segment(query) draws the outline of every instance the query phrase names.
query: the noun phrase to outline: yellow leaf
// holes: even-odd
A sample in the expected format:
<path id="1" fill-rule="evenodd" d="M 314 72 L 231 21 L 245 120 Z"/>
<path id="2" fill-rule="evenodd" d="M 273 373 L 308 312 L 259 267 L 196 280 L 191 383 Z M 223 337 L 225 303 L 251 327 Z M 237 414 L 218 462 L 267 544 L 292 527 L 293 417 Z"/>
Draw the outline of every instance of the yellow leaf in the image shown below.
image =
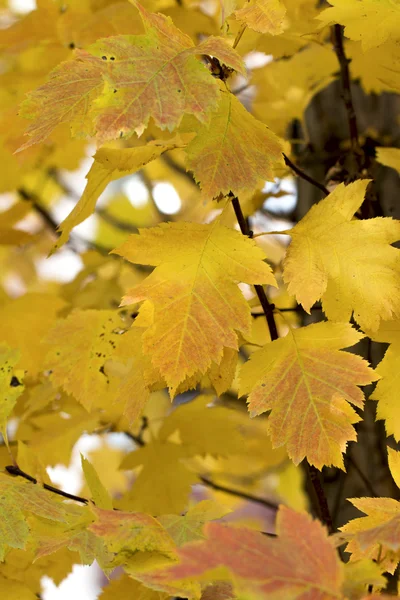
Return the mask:
<path id="1" fill-rule="evenodd" d="M 46 340 L 47 344 L 51 346 L 46 359 L 46 367 L 51 370 L 51 378 L 54 384 L 61 387 L 68 393 L 72 395 L 89 411 L 93 403 L 106 394 L 109 388 L 109 381 L 104 371 L 104 366 L 106 362 L 112 355 L 119 339 L 119 333 L 122 323 L 118 313 L 111 311 L 89 310 L 85 311 L 75 310 L 65 320 L 60 320 L 48 334 Z"/>
<path id="2" fill-rule="evenodd" d="M 128 598 L 134 600 L 167 600 L 170 596 L 163 592 L 156 591 L 145 587 L 124 573 L 119 579 L 114 579 L 107 583 L 99 597 L 99 600 L 128 600 Z"/>
<path id="3" fill-rule="evenodd" d="M 318 19 L 327 25 L 333 23 L 338 23 L 345 26 L 345 35 L 352 40 L 361 40 L 362 46 L 364 51 L 374 47 L 379 46 L 390 39 L 397 40 L 400 36 L 400 6 L 391 0 L 340 0 L 328 0 L 332 7 L 326 9 L 319 14 Z"/>
<path id="4" fill-rule="evenodd" d="M 7 598 L 7 600 L 37 600 L 38 596 L 25 584 L 21 582 L 4 577 L 0 574 L 0 593 L 3 598 Z"/>
<path id="5" fill-rule="evenodd" d="M 92 495 L 93 502 L 100 508 L 109 510 L 113 510 L 113 505 L 112 500 L 100 479 L 93 465 L 81 454 L 81 463 L 84 475 Z"/>
<path id="6" fill-rule="evenodd" d="M 237 196 L 246 197 L 250 195 L 267 180 L 273 180 L 274 176 L 272 165 L 276 161 L 282 161 L 281 153 L 282 147 L 280 140 L 271 130 L 252 116 L 243 106 L 235 96 L 221 86 L 221 98 L 217 111 L 213 114 L 209 125 L 195 127 L 198 134 L 192 142 L 187 146 L 188 168 L 193 171 L 195 178 L 199 181 L 203 194 L 207 198 L 214 198 L 231 193 Z"/>
<path id="7" fill-rule="evenodd" d="M 128 470 L 143 466 L 133 485 L 131 490 L 116 503 L 118 508 L 125 510 L 132 510 L 141 511 L 153 514 L 178 513 L 183 511 L 187 505 L 192 484 L 198 482 L 197 476 L 186 468 L 183 462 L 187 455 L 185 447 L 175 444 L 158 440 L 153 441 L 127 455 L 123 461 L 120 468 L 124 470 Z"/>
<path id="8" fill-rule="evenodd" d="M 391 474 L 398 488 L 400 488 L 400 452 L 388 447 L 388 461 Z"/>
<path id="9" fill-rule="evenodd" d="M 385 420 L 385 426 L 387 435 L 394 435 L 396 441 L 400 441 L 400 408 L 398 400 L 400 385 L 400 320 L 382 322 L 378 331 L 369 334 L 374 341 L 390 344 L 383 359 L 376 368 L 376 372 L 382 377 L 371 394 L 370 399 L 378 401 L 377 412 L 377 418 Z"/>
<path id="10" fill-rule="evenodd" d="M 54 247 L 54 250 L 59 249 L 68 240 L 71 230 L 86 219 L 94 212 L 97 200 L 110 182 L 117 179 L 136 172 L 150 162 L 156 159 L 164 152 L 178 145 L 173 143 L 152 142 L 145 146 L 124 149 L 102 148 L 94 154 L 94 162 L 86 177 L 88 181 L 82 196 L 72 211 L 59 227 L 62 233 Z"/>
<path id="11" fill-rule="evenodd" d="M 388 167 L 395 169 L 400 173 L 400 148 L 378 147 L 376 150 L 376 160 L 380 163 Z"/>
<path id="12" fill-rule="evenodd" d="M 348 542 L 346 552 L 352 553 L 352 560 L 364 558 L 369 558 L 377 560 L 384 570 L 393 571 L 400 557 L 399 551 L 400 545 L 399 529 L 400 525 L 400 503 L 392 498 L 356 498 L 348 499 L 356 508 L 367 515 L 352 520 L 340 528 Z"/>
<path id="13" fill-rule="evenodd" d="M 284 30 L 283 22 L 286 13 L 286 9 L 281 0 L 253 0 L 252 4 L 248 4 L 234 13 L 237 19 L 255 31 L 262 33 L 268 33 L 274 35 L 280 35 Z"/>
<path id="14" fill-rule="evenodd" d="M 28 293 L 7 303 L 1 310 L 0 319 L 0 326 L 2 341 L 15 348 L 20 349 L 21 357 L 17 367 L 26 370 L 28 376 L 34 377 L 44 368 L 43 363 L 46 353 L 46 347 L 40 343 L 54 323 L 58 312 L 65 306 L 65 302 L 59 297 L 42 293 Z"/>
<path id="15" fill-rule="evenodd" d="M 343 468 L 342 452 L 346 449 L 347 442 L 357 438 L 352 424 L 361 420 L 349 403 L 359 407 L 363 407 L 364 395 L 357 385 L 366 385 L 378 378 L 362 358 L 354 354 L 342 352 L 340 348 L 352 346 L 363 337 L 349 324 L 323 322 L 298 329 L 290 330 L 287 336 L 266 345 L 260 350 L 251 355 L 250 360 L 242 367 L 240 393 L 249 394 L 248 403 L 251 417 L 269 411 L 268 428 L 274 448 L 286 444 L 288 453 L 297 466 L 306 456 L 310 463 L 320 468 L 324 465 L 332 465 Z"/>
<path id="16" fill-rule="evenodd" d="M 11 350 L 6 346 L 0 346 L 0 431 L 7 442 L 7 429 L 6 427 L 7 421 L 13 410 L 17 400 L 24 390 L 24 386 L 22 382 L 23 371 L 14 372 L 15 366 L 19 361 L 20 353 L 18 350 Z"/>
<path id="17" fill-rule="evenodd" d="M 165 420 L 159 432 L 159 438 L 166 441 L 175 431 L 179 431 L 179 437 L 183 445 L 187 447 L 188 453 L 201 454 L 225 455 L 238 453 L 238 448 L 242 447 L 244 440 L 241 431 L 242 420 L 237 411 L 221 406 L 211 406 L 212 398 L 202 395 L 193 400 L 177 407 Z"/>
<path id="18" fill-rule="evenodd" d="M 357 561 L 345 563 L 344 568 L 345 580 L 343 586 L 343 592 L 346 599 L 351 600 L 358 600 L 363 597 L 368 598 L 368 587 L 372 585 L 380 590 L 386 586 L 387 582 L 386 578 L 382 574 L 384 569 L 378 564 L 369 559 L 362 559 Z"/>
<path id="19" fill-rule="evenodd" d="M 358 220 L 352 217 L 363 202 L 368 181 L 360 180 L 346 186 L 342 183 L 326 198 L 312 207 L 306 215 L 294 228 L 287 232 L 292 238 L 284 264 L 283 278 L 288 285 L 288 292 L 294 295 L 308 313 L 316 300 L 322 299 L 323 309 L 329 319 L 340 321 L 349 321 L 352 314 L 363 329 L 377 330 L 381 320 L 391 319 L 395 315 L 400 315 L 400 296 L 399 292 L 400 270 L 400 255 L 398 250 L 390 245 L 400 238 L 400 222 L 389 218 Z"/>
<path id="20" fill-rule="evenodd" d="M 250 309 L 236 283 L 240 282 L 276 284 L 269 267 L 263 260 L 263 253 L 253 242 L 236 231 L 221 226 L 217 220 L 213 224 L 177 223 L 166 223 L 150 229 L 140 230 L 140 235 L 133 235 L 114 252 L 135 263 L 156 265 L 156 269 L 142 282 L 129 291 L 122 301 L 123 305 L 146 300 L 154 307 L 154 320 L 143 336 L 143 349 L 151 358 L 153 365 L 158 369 L 173 393 L 183 380 L 197 372 L 205 373 L 212 363 L 220 363 L 224 347 L 238 349 L 237 332 L 249 333 L 251 325 Z"/>

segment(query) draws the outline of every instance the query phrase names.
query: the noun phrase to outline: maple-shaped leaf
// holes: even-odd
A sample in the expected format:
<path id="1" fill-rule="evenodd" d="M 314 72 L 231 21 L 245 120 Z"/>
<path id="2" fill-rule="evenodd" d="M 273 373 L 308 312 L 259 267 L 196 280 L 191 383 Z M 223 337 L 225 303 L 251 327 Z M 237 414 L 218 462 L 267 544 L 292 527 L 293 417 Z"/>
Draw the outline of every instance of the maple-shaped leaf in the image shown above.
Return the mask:
<path id="1" fill-rule="evenodd" d="M 0 473 L 0 561 L 4 560 L 5 552 L 7 547 L 18 548 L 24 548 L 29 536 L 29 528 L 24 515 L 24 511 L 49 520 L 65 522 L 67 518 L 65 507 L 60 501 L 39 485 L 35 485 L 29 482 L 15 479 Z"/>
<path id="2" fill-rule="evenodd" d="M 282 146 L 278 137 L 265 125 L 253 117 L 233 94 L 226 90 L 221 83 L 221 99 L 217 110 L 213 113 L 210 123 L 196 128 L 198 134 L 193 141 L 188 144 L 186 151 L 188 158 L 187 167 L 192 170 L 196 179 L 199 183 L 205 197 L 214 198 L 231 193 L 237 196 L 246 197 L 252 194 L 258 186 L 262 187 L 264 180 L 274 180 L 273 164 L 282 160 Z"/>
<path id="3" fill-rule="evenodd" d="M 379 46 L 388 40 L 392 39 L 397 40 L 400 36 L 400 6 L 397 1 L 389 0 L 329 0 L 329 3 L 333 6 L 321 12 L 317 18 L 325 24 L 338 23 L 345 26 L 345 35 L 352 40 L 360 40 L 364 51 L 374 47 Z"/>
<path id="4" fill-rule="evenodd" d="M 400 409 L 398 400 L 400 385 L 400 319 L 382 322 L 378 331 L 369 333 L 370 338 L 377 342 L 390 344 L 382 360 L 376 368 L 376 372 L 382 377 L 371 394 L 370 399 L 378 401 L 377 410 L 377 419 L 384 419 L 387 435 L 393 435 L 398 442 L 400 439 Z"/>
<path id="5" fill-rule="evenodd" d="M 173 393 L 183 380 L 197 372 L 205 373 L 212 362 L 220 363 L 224 347 L 238 349 L 237 331 L 245 334 L 250 332 L 251 320 L 249 307 L 237 285 L 238 281 L 256 284 L 266 283 L 276 285 L 270 268 L 263 260 L 263 252 L 253 242 L 236 231 L 223 226 L 216 220 L 210 224 L 182 223 L 165 223 L 153 228 L 140 230 L 140 235 L 131 235 L 125 243 L 113 251 L 134 263 L 156 265 L 155 269 L 144 281 L 128 291 L 123 299 L 122 306 L 146 300 L 153 306 L 154 315 L 152 324 L 143 335 L 143 348 L 145 353 L 150 355 L 153 365 L 158 369 Z"/>
<path id="6" fill-rule="evenodd" d="M 392 147 L 377 147 L 376 150 L 376 160 L 383 165 L 395 169 L 400 173 L 400 149 Z"/>
<path id="7" fill-rule="evenodd" d="M 176 143 L 160 142 L 151 142 L 147 145 L 124 149 L 106 148 L 99 149 L 94 156 L 94 162 L 86 176 L 87 184 L 82 196 L 74 208 L 58 228 L 62 232 L 53 249 L 58 249 L 68 240 L 71 230 L 85 220 L 94 212 L 97 200 L 110 182 L 117 179 L 136 172 L 168 150 L 176 147 Z"/>
<path id="8" fill-rule="evenodd" d="M 391 319 L 395 315 L 400 315 L 400 252 L 390 245 L 400 239 L 400 222 L 388 217 L 363 220 L 354 219 L 353 215 L 363 202 L 368 181 L 360 180 L 346 186 L 342 183 L 327 197 L 312 207 L 302 220 L 291 230 L 286 231 L 292 238 L 284 263 L 283 277 L 288 286 L 289 293 L 294 295 L 308 313 L 316 300 L 322 299 L 323 309 L 329 319 L 337 321 L 348 321 L 353 313 L 355 319 L 363 329 L 377 330 L 381 320 Z"/>
<path id="9" fill-rule="evenodd" d="M 186 508 L 192 484 L 198 483 L 198 477 L 185 466 L 184 461 L 188 454 L 184 446 L 156 439 L 142 447 L 137 449 L 126 456 L 119 468 L 126 470 L 135 469 L 140 466 L 142 467 L 130 491 L 121 498 L 117 503 L 118 508 L 125 510 L 133 510 L 142 511 L 153 514 L 180 513 Z"/>
<path id="10" fill-rule="evenodd" d="M 357 385 L 367 385 L 378 378 L 361 357 L 339 350 L 356 344 L 363 336 L 349 324 L 322 322 L 298 329 L 291 329 L 286 337 L 267 344 L 260 350 L 256 351 L 242 368 L 240 376 L 240 394 L 249 394 L 248 405 L 251 417 L 271 410 L 268 420 L 268 427 L 274 448 L 286 444 L 288 453 L 297 466 L 306 456 L 310 463 L 320 468 L 324 465 L 332 465 L 343 468 L 342 452 L 346 449 L 347 442 L 357 438 L 352 424 L 361 420 L 349 402 L 361 409 L 365 397 Z"/>
<path id="11" fill-rule="evenodd" d="M 366 515 L 352 520 L 340 528 L 348 542 L 345 552 L 351 552 L 353 560 L 364 558 L 378 559 L 386 569 L 391 572 L 400 558 L 400 503 L 396 499 L 379 497 L 381 498 L 354 498 L 349 500 L 354 506 Z"/>
<path id="12" fill-rule="evenodd" d="M 216 523 L 207 523 L 204 529 L 206 540 L 190 543 L 177 550 L 181 559 L 179 564 L 171 566 L 162 572 L 166 580 L 176 580 L 200 577 L 220 567 L 225 567 L 229 572 L 238 591 L 255 598 L 282 598 L 293 600 L 309 598 L 316 600 L 330 600 L 341 598 L 341 587 L 343 579 L 343 568 L 333 544 L 320 522 L 312 520 L 310 516 L 304 513 L 297 513 L 290 509 L 281 506 L 277 518 L 277 538 L 269 538 L 256 531 L 237 527 L 230 527 Z"/>
<path id="13" fill-rule="evenodd" d="M 104 372 L 104 366 L 107 360 L 110 359 L 119 340 L 119 333 L 122 321 L 115 311 L 89 310 L 85 311 L 75 310 L 65 319 L 59 321 L 47 335 L 46 341 L 51 347 L 47 355 L 46 364 L 47 368 L 51 370 L 51 378 L 54 384 L 63 388 L 67 393 L 71 394 L 89 411 L 94 401 L 106 394 L 109 388 L 107 376 Z"/>
<path id="14" fill-rule="evenodd" d="M 128 557 L 135 552 L 156 552 L 169 559 L 176 559 L 176 548 L 173 540 L 157 520 L 148 514 L 136 512 L 128 512 L 107 510 L 91 507 L 96 517 L 96 521 L 89 526 L 89 530 L 102 539 L 110 552 L 117 554 L 120 564 Z"/>
<path id="15" fill-rule="evenodd" d="M 18 362 L 20 358 L 20 352 L 14 349 L 12 350 L 7 347 L 2 345 L 0 348 L 0 431 L 7 442 L 7 430 L 6 426 L 7 420 L 11 414 L 18 398 L 24 390 L 24 386 L 22 382 L 23 371 L 15 371 L 15 366 Z"/>
<path id="16" fill-rule="evenodd" d="M 177 546 L 181 546 L 186 543 L 204 538 L 203 529 L 205 523 L 219 519 L 229 513 L 231 509 L 228 509 L 211 500 L 205 500 L 195 505 L 188 510 L 185 515 L 165 515 L 161 516 L 157 519 L 162 525 L 175 542 Z"/>
<path id="17" fill-rule="evenodd" d="M 69 123 L 73 134 L 95 135 L 99 141 L 103 141 L 131 135 L 134 131 L 141 132 L 151 117 L 159 128 L 171 130 L 178 126 L 184 114 L 193 114 L 200 122 L 207 122 L 219 99 L 219 87 L 211 74 L 198 58 L 203 54 L 211 54 L 229 66 L 243 72 L 244 68 L 242 58 L 221 38 L 209 38 L 195 47 L 190 37 L 175 27 L 170 18 L 163 15 L 150 13 L 140 3 L 135 3 L 140 13 L 145 30 L 145 35 L 124 35 L 112 36 L 99 40 L 86 50 L 76 49 L 74 59 L 60 64 L 50 75 L 49 81 L 28 96 L 22 107 L 22 114 L 35 120 L 26 133 L 32 137 L 20 150 L 44 140 L 59 123 Z"/>
<path id="18" fill-rule="evenodd" d="M 280 0 L 253 0 L 251 3 L 234 12 L 235 18 L 255 31 L 262 33 L 268 33 L 274 35 L 280 35 L 284 30 L 283 22 L 286 12 L 286 8 Z"/>

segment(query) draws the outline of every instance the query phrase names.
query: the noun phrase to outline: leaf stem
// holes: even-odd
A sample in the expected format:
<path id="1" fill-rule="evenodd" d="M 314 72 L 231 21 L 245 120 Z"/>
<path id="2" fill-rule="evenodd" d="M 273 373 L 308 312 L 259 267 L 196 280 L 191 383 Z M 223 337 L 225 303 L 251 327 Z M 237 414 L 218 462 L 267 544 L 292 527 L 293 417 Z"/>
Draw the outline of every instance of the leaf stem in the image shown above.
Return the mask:
<path id="1" fill-rule="evenodd" d="M 285 164 L 297 175 L 304 180 L 308 182 L 318 189 L 323 192 L 326 197 L 329 193 L 329 190 L 323 185 L 300 169 L 298 166 L 293 163 L 285 153 L 282 152 Z"/>
<path id="2" fill-rule="evenodd" d="M 279 338 L 276 324 L 272 305 L 269 302 L 264 289 L 262 285 L 255 284 L 254 287 L 265 315 L 267 322 L 271 339 L 273 341 Z M 248 224 L 243 214 L 238 197 L 231 195 L 230 196 L 232 200 L 232 205 L 242 234 L 252 238 L 253 232 L 249 229 Z"/>
<path id="3" fill-rule="evenodd" d="M 233 49 L 235 49 L 240 41 L 243 35 L 245 30 L 246 30 L 247 26 L 246 24 L 243 24 L 239 30 L 234 41 L 233 45 Z"/>
<path id="4" fill-rule="evenodd" d="M 85 504 L 89 503 L 88 499 L 65 492 L 48 484 L 44 483 L 41 486 L 45 489 L 53 493 L 78 502 Z M 10 475 L 22 477 L 23 478 L 34 484 L 38 484 L 38 480 L 21 470 L 18 466 L 10 465 L 5 467 L 6 470 Z"/>

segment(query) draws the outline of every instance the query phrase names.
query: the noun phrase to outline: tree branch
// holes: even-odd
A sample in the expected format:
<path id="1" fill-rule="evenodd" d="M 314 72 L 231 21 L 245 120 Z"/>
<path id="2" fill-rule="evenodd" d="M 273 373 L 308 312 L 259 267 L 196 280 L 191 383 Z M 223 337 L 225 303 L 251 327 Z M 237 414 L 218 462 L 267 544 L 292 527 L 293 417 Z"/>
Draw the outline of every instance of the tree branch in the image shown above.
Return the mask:
<path id="1" fill-rule="evenodd" d="M 271 339 L 273 341 L 279 338 L 272 305 L 269 302 L 264 289 L 262 285 L 254 285 L 254 287 L 265 315 L 267 322 Z M 248 224 L 243 214 L 238 198 L 230 194 L 232 201 L 232 205 L 242 234 L 251 238 L 253 234 L 251 230 L 249 229 Z"/>
<path id="2" fill-rule="evenodd" d="M 347 57 L 344 49 L 343 36 L 343 26 L 337 24 L 332 26 L 331 31 L 332 42 L 340 67 L 340 75 L 342 90 L 342 97 L 346 108 L 350 137 L 352 151 L 358 168 L 360 167 L 360 159 L 362 152 L 359 143 L 358 129 L 351 88 L 351 81 L 349 67 L 350 60 Z"/>
<path id="3" fill-rule="evenodd" d="M 327 500 L 320 478 L 320 473 L 317 468 L 306 461 L 306 467 L 308 476 L 315 494 L 315 506 L 320 520 L 327 528 L 329 533 L 332 534 L 334 530 L 332 519 Z"/>
<path id="4" fill-rule="evenodd" d="M 267 500 L 260 497 L 254 496 L 238 490 L 234 490 L 228 487 L 221 485 L 217 484 L 203 476 L 198 477 L 202 483 L 207 486 L 217 491 L 221 491 L 249 501 L 257 503 L 262 505 L 275 511 L 279 510 L 277 504 Z"/>
<path id="5" fill-rule="evenodd" d="M 55 494 L 59 495 L 68 499 L 76 501 L 85 504 L 89 503 L 88 499 L 65 492 L 48 484 L 44 483 L 41 486 L 45 489 Z M 18 476 L 23 478 L 34 484 L 38 484 L 38 480 L 23 471 L 17 466 L 10 465 L 5 467 L 6 471 L 13 476 Z"/>
<path id="6" fill-rule="evenodd" d="M 312 177 L 308 175 L 303 171 L 288 158 L 286 154 L 282 153 L 283 155 L 285 164 L 297 175 L 317 188 L 324 193 L 325 197 L 329 194 L 329 190 L 322 184 L 317 181 Z"/>

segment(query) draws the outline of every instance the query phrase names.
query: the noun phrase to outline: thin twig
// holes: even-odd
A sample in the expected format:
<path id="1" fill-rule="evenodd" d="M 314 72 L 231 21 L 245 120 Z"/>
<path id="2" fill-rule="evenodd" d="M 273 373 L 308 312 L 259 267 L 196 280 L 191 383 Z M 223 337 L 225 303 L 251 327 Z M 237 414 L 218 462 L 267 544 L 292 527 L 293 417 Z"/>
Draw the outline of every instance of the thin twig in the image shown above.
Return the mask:
<path id="1" fill-rule="evenodd" d="M 347 455 L 346 458 L 348 461 L 358 474 L 365 486 L 368 490 L 372 497 L 379 497 L 371 483 L 360 468 L 357 463 L 351 456 L 352 455 Z"/>
<path id="2" fill-rule="evenodd" d="M 262 505 L 275 511 L 279 510 L 278 509 L 278 505 L 266 499 L 242 492 L 238 490 L 234 490 L 228 487 L 221 485 L 217 484 L 203 476 L 198 477 L 202 483 L 207 486 L 217 491 L 221 491 L 249 501 L 257 503 Z"/>
<path id="3" fill-rule="evenodd" d="M 281 153 L 283 154 L 285 164 L 297 175 L 317 188 L 324 193 L 325 197 L 329 194 L 329 190 L 322 184 L 320 183 L 312 177 L 307 174 L 291 161 L 285 153 Z"/>
<path id="4" fill-rule="evenodd" d="M 48 484 L 44 483 L 41 486 L 45 489 L 53 493 L 64 497 L 68 499 L 73 500 L 85 504 L 89 503 L 88 499 L 65 492 Z M 5 467 L 6 470 L 10 475 L 22 477 L 23 478 L 34 484 L 38 484 L 38 480 L 21 470 L 18 466 L 10 465 Z"/>
<path id="5" fill-rule="evenodd" d="M 269 302 L 264 289 L 262 285 L 255 285 L 254 287 L 265 315 L 270 333 L 271 341 L 278 340 L 278 333 L 272 306 Z M 252 238 L 252 231 L 249 229 L 248 224 L 243 214 L 238 198 L 232 195 L 231 194 L 233 208 L 242 234 Z"/>
<path id="6" fill-rule="evenodd" d="M 352 151 L 358 166 L 362 152 L 359 143 L 358 129 L 351 88 L 351 81 L 349 67 L 350 60 L 347 58 L 344 47 L 343 38 L 343 26 L 337 24 L 332 26 L 331 31 L 332 42 L 340 67 L 340 75 L 342 91 L 342 95 L 346 110 Z"/>

